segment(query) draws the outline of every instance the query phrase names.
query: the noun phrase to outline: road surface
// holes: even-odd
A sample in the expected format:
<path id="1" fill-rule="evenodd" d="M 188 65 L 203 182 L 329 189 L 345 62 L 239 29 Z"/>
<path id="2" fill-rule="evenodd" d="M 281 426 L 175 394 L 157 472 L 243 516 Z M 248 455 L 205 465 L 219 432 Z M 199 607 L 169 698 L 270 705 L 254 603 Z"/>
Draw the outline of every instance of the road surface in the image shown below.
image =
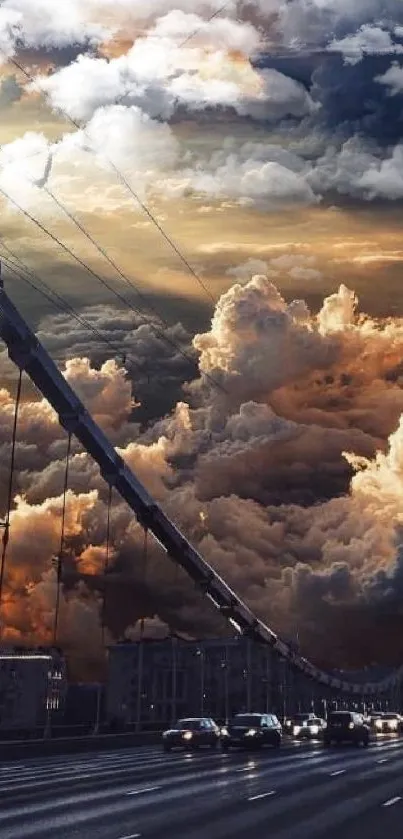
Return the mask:
<path id="1" fill-rule="evenodd" d="M 74 756 L 39 758 L 0 763 L 0 839 L 137 839 L 238 839 L 242 838 L 265 839 L 341 839 L 401 839 L 403 832 L 403 739 L 380 737 L 367 749 L 346 746 L 325 750 L 320 743 L 284 745 L 278 752 L 269 750 L 254 754 L 210 752 L 164 755 L 159 747 L 130 749 Z"/>

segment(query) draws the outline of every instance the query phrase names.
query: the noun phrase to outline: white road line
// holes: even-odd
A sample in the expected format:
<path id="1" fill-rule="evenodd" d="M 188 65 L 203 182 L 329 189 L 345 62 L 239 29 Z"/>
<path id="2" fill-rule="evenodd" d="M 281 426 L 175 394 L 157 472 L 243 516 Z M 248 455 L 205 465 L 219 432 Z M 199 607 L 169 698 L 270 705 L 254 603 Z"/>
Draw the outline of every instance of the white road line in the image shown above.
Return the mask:
<path id="1" fill-rule="evenodd" d="M 379 764 L 382 764 L 386 762 L 387 762 L 388 759 L 386 758 L 382 758 L 384 759 L 380 759 L 376 762 Z"/>
<path id="2" fill-rule="evenodd" d="M 248 801 L 252 802 L 258 800 L 274 795 L 276 791 L 274 790 L 273 790 L 268 792 L 259 794 L 254 796 L 248 797 Z"/>
<path id="3" fill-rule="evenodd" d="M 119 839 L 140 839 L 141 835 L 142 834 L 137 833 L 136 834 L 132 834 L 127 836 L 122 837 Z"/>
<path id="4" fill-rule="evenodd" d="M 18 765 L 10 764 L 12 765 L 4 766 L 0 767 L 0 771 L 4 772 L 9 771 L 17 771 L 24 770 L 28 768 L 24 765 Z"/>
<path id="5" fill-rule="evenodd" d="M 146 788 L 142 788 L 137 790 L 126 792 L 125 795 L 138 795 L 155 791 L 161 789 L 161 787 L 159 786 L 154 786 L 152 787 Z"/>
<path id="6" fill-rule="evenodd" d="M 395 804 L 401 800 L 401 796 L 397 796 L 395 797 L 390 799 L 382 804 L 383 807 L 387 807 L 391 806 Z"/>
<path id="7" fill-rule="evenodd" d="M 338 770 L 331 773 L 330 774 L 329 776 L 331 777 L 335 777 L 339 775 L 343 774 L 347 771 L 343 769 L 342 770 Z"/>
<path id="8" fill-rule="evenodd" d="M 243 767 L 235 770 L 238 772 L 249 772 L 253 771 L 256 767 L 255 766 L 251 767 L 247 766 L 249 767 Z"/>

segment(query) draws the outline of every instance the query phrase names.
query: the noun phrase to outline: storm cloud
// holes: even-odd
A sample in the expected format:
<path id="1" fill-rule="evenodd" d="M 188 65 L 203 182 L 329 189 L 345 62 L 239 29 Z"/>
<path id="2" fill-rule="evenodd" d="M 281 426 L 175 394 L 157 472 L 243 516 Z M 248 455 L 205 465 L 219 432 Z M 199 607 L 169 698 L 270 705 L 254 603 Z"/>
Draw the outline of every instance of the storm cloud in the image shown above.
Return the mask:
<path id="1" fill-rule="evenodd" d="M 364 200 L 401 200 L 403 192 L 399 174 L 403 111 L 400 79 L 403 45 L 403 14 L 395 5 L 375 2 L 349 3 L 282 2 L 230 4 L 214 18 L 215 3 L 178 3 L 175 10 L 161 2 L 150 16 L 124 2 L 115 4 L 116 25 L 111 25 L 111 5 L 93 0 L 79 6 L 72 1 L 71 18 L 87 22 L 81 30 L 83 41 L 93 38 L 108 43 L 118 37 L 124 16 L 140 25 L 130 48 L 111 58 L 85 51 L 63 66 L 56 66 L 52 73 L 39 76 L 25 90 L 41 91 L 53 108 L 82 123 L 84 129 L 53 144 L 32 132 L 4 147 L 0 164 L 0 186 L 42 207 L 44 213 L 52 212 L 52 205 L 35 185 L 50 152 L 54 162 L 49 183 L 63 199 L 74 204 L 80 200 L 89 178 L 103 178 L 107 190 L 108 159 L 130 173 L 144 197 L 157 193 L 169 199 L 186 194 L 218 201 L 229 200 L 266 209 L 352 197 Z M 230 112 L 239 123 L 252 120 L 267 127 L 268 141 L 245 144 L 226 142 L 207 155 L 185 152 L 174 126 L 190 114 L 194 120 Z M 45 27 L 25 12 L 23 0 L 9 0 L 1 9 L 15 18 L 22 15 L 20 42 L 42 48 L 67 38 L 76 45 L 75 29 L 69 31 L 52 15 Z M 109 21 L 105 30 L 93 31 L 95 20 Z M 74 186 L 65 175 L 73 165 L 77 171 Z M 123 193 L 116 198 L 117 206 L 126 200 Z M 11 37 L 11 24 L 4 31 Z M 268 38 L 273 48 L 265 50 Z"/>
<path id="2" fill-rule="evenodd" d="M 72 325 L 68 315 L 47 318 L 39 324 L 38 335 L 116 447 L 174 521 L 265 622 L 291 636 L 297 624 L 305 653 L 338 664 L 359 664 L 369 654 L 375 617 L 381 618 L 386 639 L 401 625 L 401 527 L 403 410 L 402 377 L 403 321 L 391 318 L 379 322 L 360 312 L 357 297 L 344 281 L 313 313 L 303 299 L 287 300 L 275 284 L 283 277 L 314 282 L 323 278 L 313 257 L 288 252 L 267 261 L 252 257 L 246 261 L 229 269 L 236 282 L 217 302 L 209 327 L 192 337 L 180 323 L 161 331 L 159 320 L 103 306 L 84 308 L 86 324 Z M 4 79 L 0 93 L 9 103 L 41 95 L 54 112 L 78 123 L 55 140 L 35 130 L 1 146 L 0 188 L 48 223 L 56 208 L 44 185 L 74 213 L 113 213 L 134 204 L 116 175 L 116 167 L 134 184 L 141 201 L 188 199 L 198 205 L 251 207 L 256 213 L 323 204 L 398 202 L 402 199 L 403 13 L 394 0 L 256 0 L 228 3 L 220 13 L 217 0 L 155 1 L 151 14 L 144 3 L 125 0 L 69 0 L 57 14 L 49 0 L 33 5 L 25 0 L 6 0 L 0 10 L 0 48 L 3 61 L 26 48 L 47 56 L 46 70 L 35 68 L 34 83 Z M 70 464 L 60 634 L 69 651 L 85 643 L 95 656 L 100 644 L 100 599 L 108 589 L 107 623 L 111 639 L 120 637 L 145 615 L 193 635 L 225 631 L 218 618 L 151 539 L 146 549 L 139 524 L 119 498 L 113 497 L 110 568 L 105 572 L 107 490 L 90 458 L 74 442 Z M 57 577 L 52 562 L 59 549 L 66 438 L 48 404 L 27 386 L 20 412 L 5 608 L 6 638 L 27 641 L 50 638 Z M 1 357 L 0 482 L 5 488 L 13 417 L 13 373 L 4 353 Z M 209 146 L 184 144 L 180 129 L 190 120 L 202 127 L 205 121 L 230 125 Z M 387 643 L 388 664 L 399 660 L 398 645 Z M 233 128 L 253 127 L 252 138 Z M 357 639 L 357 625 L 368 640 Z"/>
<path id="3" fill-rule="evenodd" d="M 147 424 L 136 422 L 136 391 L 128 371 L 117 361 L 105 361 L 97 368 L 84 358 L 69 359 L 64 373 L 141 480 L 190 539 L 263 620 L 289 636 L 297 619 L 306 652 L 335 661 L 357 662 L 352 640 L 336 641 L 341 612 L 355 610 L 365 616 L 390 607 L 390 622 L 399 619 L 401 498 L 403 474 L 401 454 L 403 399 L 399 373 L 403 339 L 403 321 L 395 320 L 382 325 L 358 313 L 356 296 L 346 288 L 325 300 L 319 313 L 313 316 L 303 301 L 285 301 L 269 280 L 260 274 L 244 285 L 236 285 L 220 299 L 209 332 L 196 336 L 193 343 L 199 356 L 200 376 L 184 388 L 189 397 L 165 417 Z M 150 535 L 146 557 L 142 530 L 126 506 L 115 496 L 112 511 L 112 551 L 108 576 L 104 575 L 107 490 L 93 461 L 74 443 L 71 460 L 67 501 L 65 577 L 61 624 L 62 636 L 72 650 L 82 625 L 95 655 L 99 629 L 100 598 L 106 584 L 110 590 L 108 618 L 110 637 L 118 637 L 141 616 L 157 614 L 172 627 L 195 635 L 226 631 L 180 570 L 176 571 Z M 49 405 L 26 394 L 21 410 L 17 454 L 16 495 L 7 572 L 7 638 L 28 640 L 39 632 L 45 638 L 50 626 L 55 592 L 55 573 L 50 562 L 58 550 L 66 440 Z M 8 460 L 14 403 L 5 388 L 2 392 L 2 463 Z M 317 644 L 311 628 L 324 620 L 327 627 L 326 649 Z M 130 584 L 132 596 L 123 609 L 119 606 L 122 589 Z M 52 322 L 48 319 L 39 332 L 52 340 Z M 75 613 L 73 638 L 69 629 L 72 609 Z M 109 313 L 111 330 L 120 318 Z M 41 609 L 50 617 L 40 624 Z"/>

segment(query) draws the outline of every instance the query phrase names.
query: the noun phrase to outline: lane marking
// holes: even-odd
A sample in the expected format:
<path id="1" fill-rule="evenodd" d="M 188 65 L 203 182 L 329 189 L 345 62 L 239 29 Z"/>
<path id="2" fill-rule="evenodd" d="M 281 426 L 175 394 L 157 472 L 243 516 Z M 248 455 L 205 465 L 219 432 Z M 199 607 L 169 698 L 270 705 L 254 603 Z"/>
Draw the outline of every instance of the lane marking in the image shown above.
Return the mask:
<path id="1" fill-rule="evenodd" d="M 243 767 L 235 770 L 238 772 L 249 772 L 253 771 L 256 767 L 251 767 L 247 766 L 249 767 Z"/>
<path id="2" fill-rule="evenodd" d="M 141 835 L 142 834 L 137 833 L 135 834 L 133 834 L 122 837 L 119 839 L 140 839 Z"/>
<path id="3" fill-rule="evenodd" d="M 344 769 L 340 770 L 338 770 L 331 773 L 330 774 L 329 776 L 331 777 L 335 777 L 339 775 L 343 774 L 347 771 Z"/>
<path id="4" fill-rule="evenodd" d="M 140 795 L 140 794 L 152 792 L 161 789 L 161 787 L 159 786 L 154 786 L 152 787 L 146 788 L 142 788 L 137 790 L 131 791 L 124 793 L 127 795 Z"/>
<path id="5" fill-rule="evenodd" d="M 387 762 L 388 759 L 386 758 L 382 758 L 384 759 L 380 759 L 376 762 L 379 764 L 382 764 L 386 762 Z"/>
<path id="6" fill-rule="evenodd" d="M 401 800 L 401 796 L 397 796 L 395 797 L 390 799 L 382 804 L 383 807 L 387 807 L 391 806 L 395 804 Z"/>
<path id="7" fill-rule="evenodd" d="M 259 800 L 274 795 L 276 791 L 274 790 L 268 792 L 259 794 L 254 796 L 248 797 L 248 801 L 252 802 L 253 801 Z"/>

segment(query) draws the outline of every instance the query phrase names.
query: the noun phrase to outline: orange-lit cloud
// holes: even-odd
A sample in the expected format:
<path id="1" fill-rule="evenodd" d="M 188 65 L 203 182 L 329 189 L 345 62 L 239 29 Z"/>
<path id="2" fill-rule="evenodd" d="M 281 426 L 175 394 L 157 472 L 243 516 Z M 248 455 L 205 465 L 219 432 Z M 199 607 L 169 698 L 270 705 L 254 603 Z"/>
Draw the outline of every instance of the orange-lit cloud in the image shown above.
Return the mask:
<path id="1" fill-rule="evenodd" d="M 286 303 L 267 279 L 258 276 L 244 286 L 236 285 L 219 301 L 210 331 L 195 338 L 202 376 L 212 377 L 191 385 L 200 407 L 178 404 L 173 414 L 142 431 L 130 421 L 133 402 L 130 381 L 116 362 L 104 364 L 97 372 L 86 359 L 69 361 L 67 375 L 134 471 L 199 548 L 264 620 L 289 633 L 291 611 L 300 621 L 302 638 L 318 614 L 330 609 L 373 607 L 387 595 L 380 581 L 385 574 L 391 589 L 400 562 L 397 548 L 403 487 L 401 452 L 403 401 L 399 374 L 403 340 L 403 321 L 396 319 L 381 323 L 358 314 L 356 296 L 345 288 L 325 300 L 318 316 L 312 316 L 303 302 Z M 50 638 L 57 580 L 51 559 L 59 552 L 65 438 L 45 402 L 24 401 L 20 414 L 17 489 L 25 497 L 17 496 L 12 514 L 5 606 L 8 639 Z M 86 454 L 73 449 L 66 509 L 65 552 L 66 578 L 62 600 L 60 636 L 70 646 L 77 641 L 81 619 L 92 641 L 99 638 L 100 593 L 104 586 L 107 492 L 98 471 Z M 183 577 L 173 585 L 171 567 L 150 535 L 148 562 L 144 556 L 144 535 L 130 511 L 115 496 L 111 520 L 111 567 L 145 587 L 162 619 L 192 632 L 218 628 Z M 4 453 L 7 449 L 12 421 L 12 401 L 5 388 L 2 392 Z M 79 584 L 73 573 L 94 576 L 95 587 Z M 126 619 L 129 626 L 140 605 L 134 601 Z M 326 652 L 332 656 L 332 637 L 330 624 Z M 74 613 L 75 626 L 71 634 L 68 616 Z M 113 613 L 109 625 L 113 636 Z"/>

